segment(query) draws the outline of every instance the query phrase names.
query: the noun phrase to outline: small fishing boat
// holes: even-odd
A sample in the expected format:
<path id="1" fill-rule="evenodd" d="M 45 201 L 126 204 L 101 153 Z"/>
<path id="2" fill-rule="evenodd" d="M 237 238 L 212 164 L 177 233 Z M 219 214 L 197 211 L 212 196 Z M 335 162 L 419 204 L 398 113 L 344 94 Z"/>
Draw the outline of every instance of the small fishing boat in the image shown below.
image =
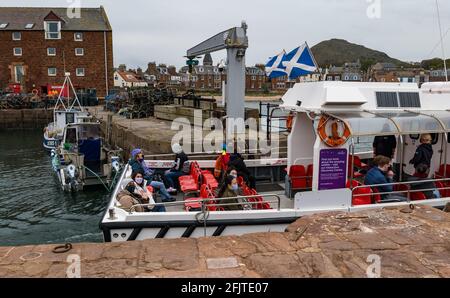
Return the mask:
<path id="1" fill-rule="evenodd" d="M 70 73 L 65 73 L 65 80 L 61 89 L 53 111 L 53 122 L 49 123 L 47 127 L 44 128 L 43 146 L 46 150 L 50 151 L 57 148 L 61 142 L 63 135 L 64 128 L 69 124 L 74 123 L 80 123 L 86 121 L 89 117 L 90 119 L 89 112 L 84 109 L 79 100 L 70 79 Z M 74 98 L 71 103 L 70 96 L 70 90 L 73 90 Z"/>
<path id="2" fill-rule="evenodd" d="M 85 187 L 94 186 L 104 186 L 108 191 L 120 175 L 122 149 L 112 150 L 105 145 L 101 136 L 100 123 L 96 121 L 91 122 L 73 123 L 66 125 L 63 131 L 63 137 L 60 145 L 51 151 L 51 157 L 52 167 L 56 175 L 63 190 L 67 192 L 82 191 Z"/>

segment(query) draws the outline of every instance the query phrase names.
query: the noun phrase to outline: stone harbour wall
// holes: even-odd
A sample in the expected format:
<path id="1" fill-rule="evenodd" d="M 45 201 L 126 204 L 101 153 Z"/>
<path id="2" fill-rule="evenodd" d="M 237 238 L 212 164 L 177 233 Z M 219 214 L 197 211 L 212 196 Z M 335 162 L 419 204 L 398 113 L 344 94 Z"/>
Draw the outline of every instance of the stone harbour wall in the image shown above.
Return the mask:
<path id="1" fill-rule="evenodd" d="M 48 125 L 49 123 L 53 121 L 53 109 L 22 109 L 20 110 L 0 110 L 0 129 L 42 129 Z"/>

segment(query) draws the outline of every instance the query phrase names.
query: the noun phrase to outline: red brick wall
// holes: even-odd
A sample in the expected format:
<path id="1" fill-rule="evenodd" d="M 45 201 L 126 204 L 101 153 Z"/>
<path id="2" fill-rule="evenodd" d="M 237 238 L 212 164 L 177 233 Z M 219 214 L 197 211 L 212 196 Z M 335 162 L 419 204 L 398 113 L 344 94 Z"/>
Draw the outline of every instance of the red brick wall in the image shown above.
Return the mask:
<path id="1" fill-rule="evenodd" d="M 22 31 L 22 36 L 21 41 L 12 41 L 12 31 L 0 31 L 0 88 L 5 88 L 11 81 L 11 65 L 14 63 L 22 63 L 25 67 L 25 91 L 30 92 L 34 88 L 41 90 L 41 86 L 46 86 L 47 84 L 58 85 L 62 85 L 64 78 L 64 73 L 63 50 L 65 54 L 65 59 L 66 71 L 71 73 L 71 80 L 76 88 L 95 88 L 99 97 L 106 96 L 104 32 L 83 32 L 83 41 L 80 42 L 74 41 L 74 32 L 68 31 L 61 31 L 61 40 L 46 40 L 43 31 Z M 112 32 L 106 32 L 108 75 L 108 80 L 109 88 L 113 87 L 113 57 Z M 57 77 L 48 77 L 48 67 L 57 67 Z M 17 57 L 13 55 L 13 47 L 22 47 L 22 57 Z M 76 77 L 76 68 L 85 68 L 85 77 Z M 47 48 L 51 47 L 56 48 L 56 56 L 47 56 Z M 84 48 L 84 56 L 75 56 L 75 48 Z"/>

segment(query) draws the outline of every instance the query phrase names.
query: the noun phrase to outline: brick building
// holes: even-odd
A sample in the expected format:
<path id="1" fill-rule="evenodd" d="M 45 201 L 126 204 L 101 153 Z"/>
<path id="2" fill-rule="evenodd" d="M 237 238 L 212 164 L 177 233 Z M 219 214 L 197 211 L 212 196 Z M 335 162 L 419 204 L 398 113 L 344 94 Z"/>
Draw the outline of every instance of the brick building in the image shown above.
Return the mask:
<path id="1" fill-rule="evenodd" d="M 104 97 L 114 84 L 113 77 L 113 52 L 112 29 L 105 11 L 102 6 L 98 8 L 81 8 L 79 18 L 71 16 L 66 8 L 34 8 L 0 7 L 0 89 L 5 89 L 14 85 L 20 85 L 22 92 L 31 92 L 34 88 L 44 95 L 60 86 L 64 81 L 65 72 L 69 72 L 75 89 L 95 89 L 98 97 Z"/>

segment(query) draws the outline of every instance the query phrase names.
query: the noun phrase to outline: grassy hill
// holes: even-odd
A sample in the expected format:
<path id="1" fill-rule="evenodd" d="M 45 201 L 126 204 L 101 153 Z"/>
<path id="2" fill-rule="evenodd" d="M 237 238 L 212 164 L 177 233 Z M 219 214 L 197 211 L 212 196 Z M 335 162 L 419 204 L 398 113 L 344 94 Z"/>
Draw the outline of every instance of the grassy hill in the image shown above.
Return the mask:
<path id="1" fill-rule="evenodd" d="M 355 62 L 360 59 L 363 69 L 367 69 L 369 66 L 378 62 L 384 62 L 393 63 L 399 66 L 406 66 L 410 65 L 400 60 L 389 57 L 386 53 L 368 48 L 361 45 L 351 43 L 345 40 L 339 39 L 332 39 L 321 42 L 311 48 L 316 60 L 320 67 L 326 67 L 331 65 L 340 66 L 347 62 Z"/>

